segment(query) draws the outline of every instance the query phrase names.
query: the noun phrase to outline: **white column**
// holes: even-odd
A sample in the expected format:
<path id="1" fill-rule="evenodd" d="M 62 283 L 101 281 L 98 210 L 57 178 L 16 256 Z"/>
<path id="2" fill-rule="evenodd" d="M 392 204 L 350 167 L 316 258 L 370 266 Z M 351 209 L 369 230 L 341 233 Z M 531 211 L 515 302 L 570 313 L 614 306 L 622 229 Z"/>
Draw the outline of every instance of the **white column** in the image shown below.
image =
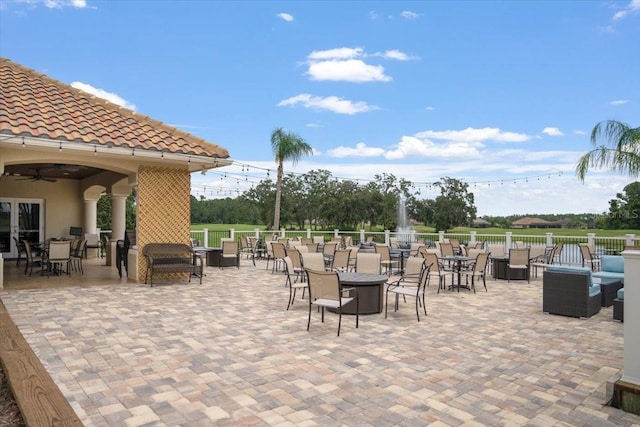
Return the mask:
<path id="1" fill-rule="evenodd" d="M 635 234 L 625 234 L 626 241 L 626 245 L 629 246 L 634 246 Z"/>
<path id="2" fill-rule="evenodd" d="M 512 232 L 506 232 L 505 235 L 505 253 L 509 254 L 509 249 L 512 248 Z"/>
<path id="3" fill-rule="evenodd" d="M 623 251 L 622 254 L 624 258 L 624 345 L 624 366 L 621 380 L 640 386 L 640 334 L 638 334 L 638 325 L 640 325 L 640 295 L 640 251 Z"/>
<path id="4" fill-rule="evenodd" d="M 84 199 L 84 232 L 90 234 L 96 234 L 97 218 L 97 199 Z"/>
<path id="5" fill-rule="evenodd" d="M 477 238 L 476 231 L 470 231 L 470 244 L 475 244 Z"/>
<path id="6" fill-rule="evenodd" d="M 124 235 L 126 227 L 126 196 L 122 195 L 112 195 L 111 199 L 112 203 L 112 233 L 111 240 L 115 241 L 124 239 Z"/>
<path id="7" fill-rule="evenodd" d="M 547 232 L 546 235 L 546 246 L 553 246 L 553 233 L 549 232 Z"/>

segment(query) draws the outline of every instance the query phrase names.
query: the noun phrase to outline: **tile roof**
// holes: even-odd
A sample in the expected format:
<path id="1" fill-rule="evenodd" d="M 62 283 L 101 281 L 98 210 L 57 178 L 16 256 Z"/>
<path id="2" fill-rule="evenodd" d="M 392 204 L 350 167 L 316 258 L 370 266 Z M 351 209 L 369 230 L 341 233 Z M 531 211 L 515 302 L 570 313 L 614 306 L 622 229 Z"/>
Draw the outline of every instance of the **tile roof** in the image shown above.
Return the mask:
<path id="1" fill-rule="evenodd" d="M 82 91 L 4 58 L 0 58 L 0 134 L 22 136 L 126 148 L 163 151 L 163 152 L 217 158 L 228 158 L 230 153 L 224 148 L 165 124 Z"/>

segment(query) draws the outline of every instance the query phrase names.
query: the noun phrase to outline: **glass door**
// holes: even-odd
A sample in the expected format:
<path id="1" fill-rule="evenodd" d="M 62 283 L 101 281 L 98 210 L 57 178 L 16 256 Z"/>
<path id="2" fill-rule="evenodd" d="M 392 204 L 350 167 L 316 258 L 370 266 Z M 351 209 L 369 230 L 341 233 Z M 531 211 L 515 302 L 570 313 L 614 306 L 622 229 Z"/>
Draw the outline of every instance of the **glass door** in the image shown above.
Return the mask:
<path id="1" fill-rule="evenodd" d="M 22 199 L 0 198 L 0 251 L 4 258 L 14 258 L 18 256 L 18 250 L 15 239 L 19 240 L 26 240 L 32 243 L 41 243 L 44 239 L 44 201 L 40 199 Z"/>

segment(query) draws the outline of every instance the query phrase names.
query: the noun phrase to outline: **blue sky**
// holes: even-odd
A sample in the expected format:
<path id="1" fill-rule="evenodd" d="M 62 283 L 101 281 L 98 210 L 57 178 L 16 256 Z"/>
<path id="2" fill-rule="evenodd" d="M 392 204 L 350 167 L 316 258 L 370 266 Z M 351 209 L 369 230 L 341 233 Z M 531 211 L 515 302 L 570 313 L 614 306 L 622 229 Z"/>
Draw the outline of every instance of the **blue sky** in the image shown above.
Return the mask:
<path id="1" fill-rule="evenodd" d="M 336 177 L 366 182 L 382 171 L 415 182 L 422 198 L 435 198 L 437 192 L 427 184 L 446 176 L 468 181 L 480 216 L 543 213 L 600 213 L 608 210 L 608 202 L 633 179 L 605 171 L 593 171 L 583 184 L 574 176 L 577 158 L 591 148 L 588 134 L 597 122 L 613 118 L 640 127 L 640 1 L 411 1 L 184 1 L 0 0 L 0 55 L 69 84 L 79 87 L 227 148 L 236 165 L 192 177 L 192 192 L 207 197 L 233 196 L 267 176 L 274 177 L 276 166 L 269 140 L 273 128 L 281 127 L 301 135 L 316 151 L 295 166 L 285 163 L 285 172 L 301 173 L 324 168 Z"/>

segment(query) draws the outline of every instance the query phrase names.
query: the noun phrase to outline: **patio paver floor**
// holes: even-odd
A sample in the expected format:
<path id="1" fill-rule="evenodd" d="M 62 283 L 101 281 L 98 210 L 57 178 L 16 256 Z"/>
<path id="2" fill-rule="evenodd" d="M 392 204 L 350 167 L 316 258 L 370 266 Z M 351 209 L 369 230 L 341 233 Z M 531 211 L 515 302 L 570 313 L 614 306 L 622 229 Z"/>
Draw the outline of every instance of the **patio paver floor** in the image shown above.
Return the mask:
<path id="1" fill-rule="evenodd" d="M 428 316 L 417 323 L 413 301 L 401 302 L 398 313 L 361 316 L 358 330 L 352 316 L 344 315 L 340 338 L 336 337 L 337 315 L 326 313 L 324 325 L 314 310 L 310 332 L 306 332 L 308 301 L 297 298 L 291 310 L 286 311 L 288 295 L 283 274 L 271 274 L 260 261 L 255 268 L 243 260 L 241 268 L 207 268 L 203 282 L 181 280 L 152 287 L 134 283 L 0 291 L 0 296 L 9 313 L 85 425 L 134 426 L 276 425 L 281 426 L 425 426 L 529 425 L 546 426 L 639 426 L 640 418 L 605 405 L 605 384 L 621 371 L 623 363 L 623 324 L 613 321 L 610 307 L 589 319 L 577 319 L 541 313 L 541 278 L 527 282 L 488 281 L 489 292 L 440 292 L 432 285 L 427 291 Z"/>

